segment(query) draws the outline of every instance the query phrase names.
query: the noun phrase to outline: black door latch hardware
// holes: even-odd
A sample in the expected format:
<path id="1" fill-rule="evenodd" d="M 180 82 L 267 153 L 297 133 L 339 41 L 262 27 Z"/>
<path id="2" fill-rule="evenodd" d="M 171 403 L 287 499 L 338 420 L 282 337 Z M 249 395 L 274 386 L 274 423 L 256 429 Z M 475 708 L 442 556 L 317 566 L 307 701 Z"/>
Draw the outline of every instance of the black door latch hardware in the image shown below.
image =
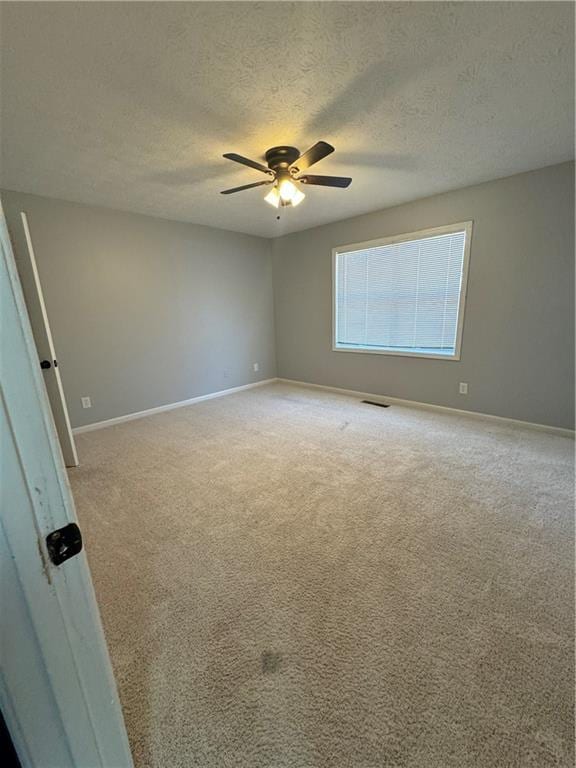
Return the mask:
<path id="1" fill-rule="evenodd" d="M 62 528 L 54 531 L 46 537 L 47 550 L 52 563 L 57 566 L 79 553 L 82 549 L 82 538 L 80 529 L 76 523 L 70 523 Z"/>
<path id="2" fill-rule="evenodd" d="M 40 364 L 40 367 L 45 370 L 51 368 L 52 364 L 50 360 L 42 360 Z M 53 363 L 54 367 L 58 367 L 58 364 L 56 360 L 53 360 Z"/>

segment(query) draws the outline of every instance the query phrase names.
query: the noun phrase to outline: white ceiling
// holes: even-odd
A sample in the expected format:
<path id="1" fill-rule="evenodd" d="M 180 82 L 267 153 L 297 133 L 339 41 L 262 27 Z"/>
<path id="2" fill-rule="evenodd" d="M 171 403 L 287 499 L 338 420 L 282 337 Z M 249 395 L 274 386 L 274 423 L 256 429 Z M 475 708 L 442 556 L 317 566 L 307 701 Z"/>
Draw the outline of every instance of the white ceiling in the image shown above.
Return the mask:
<path id="1" fill-rule="evenodd" d="M 572 3 L 427 2 L 280 3 L 16 3 L 2 3 L 2 187 L 215 226 L 265 236 L 276 236 L 467 185 L 573 158 L 574 122 L 574 7 Z M 221 158 L 229 150 L 257 159 L 272 145 L 291 144 L 303 150 L 320 138 L 335 145 L 336 153 L 314 167 L 314 173 L 350 175 L 354 181 L 348 190 L 306 187 L 307 199 L 276 222 L 276 211 L 262 201 L 266 187 L 224 197 L 219 190 L 263 179 L 259 173 Z"/>

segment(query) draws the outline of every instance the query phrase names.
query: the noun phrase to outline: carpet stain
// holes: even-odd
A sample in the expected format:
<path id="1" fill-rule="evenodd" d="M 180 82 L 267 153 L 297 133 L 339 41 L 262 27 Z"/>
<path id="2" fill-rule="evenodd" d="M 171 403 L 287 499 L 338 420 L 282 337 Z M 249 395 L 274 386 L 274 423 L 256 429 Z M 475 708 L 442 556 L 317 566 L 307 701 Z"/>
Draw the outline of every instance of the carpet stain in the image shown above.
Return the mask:
<path id="1" fill-rule="evenodd" d="M 261 656 L 261 669 L 263 674 L 271 674 L 279 671 L 282 663 L 282 654 L 272 651 L 264 651 Z"/>

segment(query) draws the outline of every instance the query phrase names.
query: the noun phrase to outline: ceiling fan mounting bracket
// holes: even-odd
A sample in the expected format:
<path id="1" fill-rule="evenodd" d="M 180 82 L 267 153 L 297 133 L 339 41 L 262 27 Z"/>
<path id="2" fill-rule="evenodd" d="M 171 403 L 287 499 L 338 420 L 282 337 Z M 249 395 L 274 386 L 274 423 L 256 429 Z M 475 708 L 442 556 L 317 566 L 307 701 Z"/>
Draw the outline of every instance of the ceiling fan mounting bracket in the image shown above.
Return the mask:
<path id="1" fill-rule="evenodd" d="M 297 148 L 289 146 L 276 146 L 266 151 L 265 158 L 269 168 L 275 171 L 282 169 L 286 169 L 300 157 L 300 153 Z"/>

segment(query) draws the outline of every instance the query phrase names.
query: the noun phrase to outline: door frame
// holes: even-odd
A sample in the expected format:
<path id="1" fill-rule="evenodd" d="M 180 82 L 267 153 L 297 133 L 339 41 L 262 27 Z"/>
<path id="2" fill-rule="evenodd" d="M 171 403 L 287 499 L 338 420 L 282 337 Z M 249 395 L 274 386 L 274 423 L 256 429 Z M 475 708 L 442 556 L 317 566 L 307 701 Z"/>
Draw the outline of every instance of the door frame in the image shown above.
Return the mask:
<path id="1" fill-rule="evenodd" d="M 40 663 L 45 673 L 43 680 L 50 691 L 54 707 L 44 715 L 56 725 L 48 731 L 69 753 L 71 766 L 97 768 L 134 768 L 121 709 L 86 558 L 84 551 L 59 566 L 52 565 L 46 545 L 46 535 L 77 520 L 73 501 L 44 384 L 13 254 L 3 209 L 0 202 L 0 286 L 2 290 L 2 363 L 0 371 L 0 395 L 8 423 L 6 439 L 14 448 L 29 503 L 13 509 L 8 495 L 0 510 L 1 532 L 9 554 L 8 568 L 15 568 L 21 598 L 19 606 L 33 629 L 36 641 L 17 653 L 32 655 L 34 664 Z M 20 725 L 27 720 L 27 710 L 34 690 L 23 691 L 14 669 L 26 668 L 26 659 L 8 659 L 0 647 L 0 706 L 23 768 L 50 763 L 48 751 L 39 762 L 36 743 Z"/>

